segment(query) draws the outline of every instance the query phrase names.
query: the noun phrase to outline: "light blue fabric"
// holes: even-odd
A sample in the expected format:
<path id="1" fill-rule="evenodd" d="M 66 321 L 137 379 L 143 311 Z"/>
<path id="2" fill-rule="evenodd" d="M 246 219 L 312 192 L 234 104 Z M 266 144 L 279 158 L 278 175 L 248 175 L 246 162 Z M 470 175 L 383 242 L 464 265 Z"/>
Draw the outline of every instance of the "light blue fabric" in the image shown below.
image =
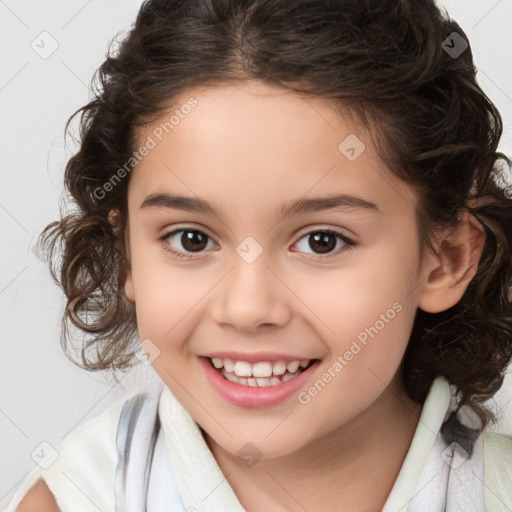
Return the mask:
<path id="1" fill-rule="evenodd" d="M 468 447 L 466 434 L 456 434 L 454 441 L 448 445 L 441 433 L 441 426 L 458 404 L 448 383 L 443 377 L 439 377 L 433 382 L 424 406 L 414 437 L 398 478 L 382 512 L 457 512 L 461 510 L 475 512 L 508 512 L 512 510 L 510 494 L 512 490 L 512 438 L 488 433 L 471 442 L 471 454 L 466 453 L 462 446 Z M 174 504 L 172 510 L 185 510 L 179 494 L 178 484 L 164 443 L 155 446 L 155 458 L 162 462 L 159 471 L 151 471 L 150 484 L 152 491 L 148 500 L 148 511 L 157 510 L 163 512 L 165 502 Z M 138 428 L 151 433 L 153 423 L 147 419 L 139 422 Z M 486 450 L 485 459 L 486 464 L 484 481 L 484 438 Z M 157 501 L 159 506 L 152 509 Z"/>
<path id="2" fill-rule="evenodd" d="M 127 400 L 121 413 L 117 431 L 116 442 L 118 457 L 114 489 L 116 512 L 139 512 L 144 510 L 148 512 L 162 512 L 170 510 L 180 512 L 185 510 L 179 491 L 175 475 L 170 462 L 165 443 L 164 434 L 159 421 L 158 410 L 160 394 L 151 395 L 139 394 Z"/>
<path id="3" fill-rule="evenodd" d="M 150 512 L 185 511 L 193 510 L 204 511 L 240 512 L 244 510 L 225 478 L 218 484 L 223 475 L 213 455 L 205 443 L 198 426 L 167 387 L 152 395 L 140 395 L 120 401 L 72 433 L 57 448 L 60 457 L 47 469 L 36 468 L 17 490 L 6 511 L 13 512 L 30 487 L 40 478 L 44 478 L 63 512 L 115 512 L 116 508 L 125 512 L 146 510 Z M 462 510 L 469 512 L 512 512 L 512 437 L 487 432 L 475 441 L 471 457 L 466 457 L 455 444 L 447 445 L 440 430 L 454 406 L 453 391 L 444 379 L 438 378 L 434 382 L 428 395 L 410 448 L 383 512 L 449 512 Z"/>

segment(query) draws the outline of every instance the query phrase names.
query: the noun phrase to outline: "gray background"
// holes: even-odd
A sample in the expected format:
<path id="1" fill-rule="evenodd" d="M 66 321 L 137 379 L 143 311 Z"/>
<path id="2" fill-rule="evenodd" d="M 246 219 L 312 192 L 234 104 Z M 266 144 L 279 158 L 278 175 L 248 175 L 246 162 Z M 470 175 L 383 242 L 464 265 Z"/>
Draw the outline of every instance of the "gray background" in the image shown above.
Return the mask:
<path id="1" fill-rule="evenodd" d="M 74 111 L 88 101 L 90 79 L 103 60 L 109 40 L 121 29 L 127 30 L 134 20 L 141 0 L 0 1 L 0 151 L 1 156 L 0 219 L 1 236 L 0 295 L 0 336 L 2 351 L 0 363 L 0 461 L 0 505 L 6 505 L 16 487 L 36 464 L 30 454 L 44 441 L 56 447 L 70 430 L 97 415 L 112 403 L 138 389 L 153 387 L 158 380 L 151 367 L 140 365 L 121 379 L 118 385 L 109 376 L 84 371 L 71 363 L 63 354 L 59 344 L 60 320 L 63 304 L 62 294 L 52 282 L 45 264 L 32 249 L 42 227 L 58 217 L 64 165 L 76 148 L 71 140 L 64 148 L 63 130 L 66 120 Z M 447 0 L 441 2 L 469 36 L 478 70 L 479 82 L 504 117 L 505 130 L 500 149 L 512 156 L 512 33 L 509 26 L 512 15 L 512 0 Z M 512 381 L 508 375 L 505 385 L 496 397 L 495 406 L 503 415 L 495 430 L 512 434 Z M 52 46 L 59 45 L 50 56 Z"/>

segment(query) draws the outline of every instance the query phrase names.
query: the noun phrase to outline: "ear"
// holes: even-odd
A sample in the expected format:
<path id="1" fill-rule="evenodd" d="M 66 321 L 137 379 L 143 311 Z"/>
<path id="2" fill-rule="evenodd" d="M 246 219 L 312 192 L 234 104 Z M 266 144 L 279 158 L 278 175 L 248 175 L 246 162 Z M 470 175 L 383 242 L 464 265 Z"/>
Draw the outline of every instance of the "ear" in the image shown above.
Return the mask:
<path id="1" fill-rule="evenodd" d="M 119 210 L 114 209 L 109 212 L 108 217 L 109 222 L 112 226 L 115 234 L 119 242 L 122 255 L 123 255 L 124 267 L 126 279 L 125 280 L 124 291 L 126 296 L 130 301 L 134 302 L 134 293 L 131 266 L 131 259 L 129 237 L 129 222 L 127 218 L 126 223 L 124 236 L 120 233 Z"/>
<path id="2" fill-rule="evenodd" d="M 485 233 L 476 218 L 465 211 L 460 221 L 452 228 L 443 234 L 437 248 L 437 253 L 429 258 L 427 278 L 421 288 L 418 305 L 425 312 L 436 313 L 446 310 L 458 303 L 470 282 L 476 274 L 485 243 Z"/>

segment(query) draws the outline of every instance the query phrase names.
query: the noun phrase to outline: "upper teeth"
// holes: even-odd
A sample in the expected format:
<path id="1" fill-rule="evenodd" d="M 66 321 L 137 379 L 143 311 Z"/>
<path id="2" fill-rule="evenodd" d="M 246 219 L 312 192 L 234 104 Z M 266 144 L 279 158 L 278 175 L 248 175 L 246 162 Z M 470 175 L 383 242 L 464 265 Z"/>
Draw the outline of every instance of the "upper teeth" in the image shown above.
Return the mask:
<path id="1" fill-rule="evenodd" d="M 310 362 L 310 360 L 293 361 L 288 363 L 281 361 L 270 362 L 266 361 L 253 364 L 243 361 L 234 361 L 228 358 L 223 359 L 217 358 L 212 358 L 212 362 L 217 369 L 223 368 L 228 372 L 234 372 L 234 374 L 240 377 L 271 377 L 271 375 L 283 375 L 287 370 L 291 373 L 295 373 L 299 367 L 305 368 Z"/>

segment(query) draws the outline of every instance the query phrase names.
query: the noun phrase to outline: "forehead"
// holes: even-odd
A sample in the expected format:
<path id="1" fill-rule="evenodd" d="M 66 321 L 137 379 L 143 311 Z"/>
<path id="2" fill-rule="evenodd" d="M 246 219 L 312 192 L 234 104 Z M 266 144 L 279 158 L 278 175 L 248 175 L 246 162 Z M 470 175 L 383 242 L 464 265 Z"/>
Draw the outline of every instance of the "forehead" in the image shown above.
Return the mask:
<path id="1" fill-rule="evenodd" d="M 305 96 L 275 85 L 252 80 L 232 85 L 193 87 L 174 99 L 173 103 L 150 124 L 137 130 L 138 147 L 145 145 L 151 148 L 135 167 L 130 180 L 129 197 L 140 204 L 147 195 L 162 191 L 193 195 L 236 209 L 281 204 L 283 199 L 339 193 L 358 195 L 378 204 L 380 210 L 412 210 L 416 199 L 411 188 L 392 174 L 379 157 L 368 130 L 347 110 L 332 101 Z"/>

